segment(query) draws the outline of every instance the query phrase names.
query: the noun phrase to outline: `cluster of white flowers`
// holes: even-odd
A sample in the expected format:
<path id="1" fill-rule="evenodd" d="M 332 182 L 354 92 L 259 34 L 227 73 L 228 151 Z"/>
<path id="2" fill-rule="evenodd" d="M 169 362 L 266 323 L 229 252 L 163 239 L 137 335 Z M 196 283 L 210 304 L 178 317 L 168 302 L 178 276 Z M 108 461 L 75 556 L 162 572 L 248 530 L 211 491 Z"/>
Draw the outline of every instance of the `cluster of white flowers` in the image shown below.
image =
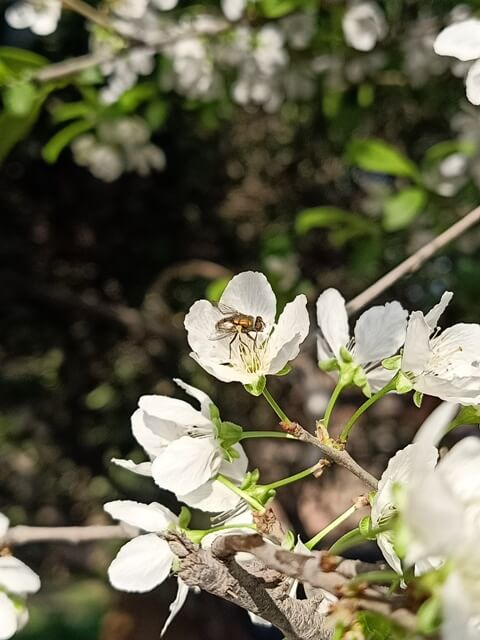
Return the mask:
<path id="1" fill-rule="evenodd" d="M 26 598 L 28 594 L 36 593 L 40 588 L 40 580 L 37 574 L 16 557 L 9 555 L 0 555 L 0 640 L 8 640 L 28 622 L 28 611 L 26 607 Z M 9 527 L 9 520 L 4 514 L 0 513 L 0 540 L 6 535 Z"/>
<path id="2" fill-rule="evenodd" d="M 44 36 L 49 35 L 56 30 L 61 14 L 61 0 L 19 0 L 8 8 L 5 13 L 5 19 L 10 26 L 16 29 L 21 29 L 28 28 L 34 33 L 40 36 Z"/>
<path id="3" fill-rule="evenodd" d="M 152 170 L 161 170 L 165 167 L 166 161 L 163 151 L 158 147 L 150 142 L 150 133 L 144 120 L 137 116 L 119 118 L 101 123 L 97 126 L 96 134 L 90 133 L 84 134 L 76 138 L 71 145 L 74 160 L 78 165 L 88 167 L 93 175 L 106 182 L 111 182 L 115 180 L 126 171 L 133 171 L 143 176 L 149 175 Z"/>
<path id="4" fill-rule="evenodd" d="M 432 413 L 419 431 L 413 443 L 397 453 L 391 460 L 379 483 L 378 491 L 372 503 L 372 525 L 376 530 L 398 518 L 397 524 L 391 530 L 378 534 L 377 540 L 387 561 L 400 575 L 414 565 L 417 574 L 422 574 L 434 569 L 442 568 L 437 589 L 438 599 L 442 608 L 442 640 L 478 640 L 480 636 L 480 555 L 478 551 L 478 538 L 480 531 L 480 440 L 475 437 L 467 437 L 460 441 L 437 463 L 439 453 L 436 446 L 444 434 L 457 409 L 456 405 L 445 403 Z"/>

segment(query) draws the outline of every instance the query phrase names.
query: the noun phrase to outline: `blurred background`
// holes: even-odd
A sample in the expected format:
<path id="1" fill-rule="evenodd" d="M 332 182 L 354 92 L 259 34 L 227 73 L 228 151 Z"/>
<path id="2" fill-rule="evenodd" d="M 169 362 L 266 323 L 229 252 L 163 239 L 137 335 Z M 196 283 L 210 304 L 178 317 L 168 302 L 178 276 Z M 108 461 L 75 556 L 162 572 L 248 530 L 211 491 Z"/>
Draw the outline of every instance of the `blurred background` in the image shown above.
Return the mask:
<path id="1" fill-rule="evenodd" d="M 253 3 L 238 24 L 258 34 L 268 24 L 281 34 L 281 44 L 268 45 L 286 53 L 269 76 L 257 61 L 252 75 L 264 83 L 245 97 L 245 59 L 227 65 L 225 54 L 234 50 L 237 33 L 219 44 L 212 36 L 202 41 L 223 88 L 201 93 L 198 55 L 186 56 L 187 82 L 180 52 L 159 53 L 150 71 L 116 94 L 111 70 L 91 71 L 46 85 L 32 82 L 29 72 L 87 52 L 95 35 L 74 12 L 65 11 L 55 32 L 42 38 L 28 29 L 13 29 L 2 16 L 15 3 L 2 0 L 0 71 L 3 107 L 0 116 L 0 213 L 0 280 L 4 306 L 0 319 L 0 509 L 15 523 L 47 526 L 109 523 L 101 505 L 110 499 L 163 500 L 175 508 L 173 499 L 148 482 L 108 463 L 112 457 L 143 459 L 130 433 L 130 418 L 141 394 L 179 394 L 171 379 L 177 376 L 209 393 L 224 417 L 251 429 L 276 429 L 276 420 L 267 404 L 208 376 L 189 358 L 182 318 L 197 298 L 218 299 L 228 279 L 239 271 L 256 268 L 268 274 L 280 306 L 300 292 L 308 294 L 312 315 L 320 291 L 333 285 L 350 299 L 478 204 L 480 180 L 480 114 L 464 97 L 464 67 L 433 52 L 433 39 L 446 24 L 467 15 L 477 4 L 441 1 L 395 0 L 378 4 L 366 23 L 350 24 L 347 15 L 357 5 L 340 1 Z M 176 588 L 173 579 L 148 595 L 114 593 L 106 579 L 106 568 L 120 545 L 114 542 L 72 547 L 58 544 L 20 547 L 16 553 L 42 575 L 44 589 L 30 600 L 31 623 L 18 637 L 24 640 L 150 640 L 158 637 Z M 479 320 L 480 229 L 473 229 L 376 302 L 397 298 L 409 309 L 428 309 L 447 288 L 456 292 L 444 323 Z M 342 470 L 328 469 L 321 480 L 309 479 L 278 492 L 277 509 L 298 533 L 309 538 L 351 504 L 364 488 Z M 386 397 L 357 428 L 351 441 L 351 453 L 374 474 L 381 473 L 389 456 L 406 443 L 436 403 L 427 397 L 419 410 L 400 397 Z M 276 638 L 275 631 L 252 627 L 246 614 L 206 594 L 192 595 L 166 637 L 198 640 Z M 308 340 L 289 377 L 272 380 L 271 389 L 289 415 L 311 429 L 322 414 L 333 382 L 316 367 L 314 338 Z M 246 446 L 253 467 L 258 466 L 266 483 L 316 463 L 316 453 L 301 443 L 252 440 Z M 181 21 L 185 11 L 222 15 L 217 3 L 184 3 L 168 14 L 169 26 Z M 362 401 L 358 392 L 345 392 L 332 420 L 336 430 Z M 111 123 L 141 132 L 124 160 L 125 143 Z M 144 164 L 144 132 L 155 149 Z M 356 555 L 375 557 L 375 549 L 361 548 Z M 291 27 L 284 19 L 299 14 L 304 17 Z M 358 33 L 371 35 L 365 45 Z"/>

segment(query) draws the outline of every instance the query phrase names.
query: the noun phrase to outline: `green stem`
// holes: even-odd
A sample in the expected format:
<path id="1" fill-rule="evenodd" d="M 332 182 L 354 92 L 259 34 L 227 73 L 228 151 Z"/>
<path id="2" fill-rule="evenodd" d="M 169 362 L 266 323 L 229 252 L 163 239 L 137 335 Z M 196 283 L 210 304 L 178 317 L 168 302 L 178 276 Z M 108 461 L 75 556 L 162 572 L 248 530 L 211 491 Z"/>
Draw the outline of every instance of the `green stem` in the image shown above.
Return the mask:
<path id="1" fill-rule="evenodd" d="M 358 509 L 354 504 L 344 512 L 307 542 L 305 546 L 310 550 L 312 549 L 325 537 L 338 526 L 351 516 Z"/>
<path id="2" fill-rule="evenodd" d="M 293 483 L 306 477 L 312 474 L 318 467 L 318 463 L 298 473 L 293 475 L 271 483 L 266 485 L 261 485 L 266 489 L 276 489 L 287 485 Z"/>
<path id="3" fill-rule="evenodd" d="M 345 443 L 348 439 L 351 430 L 361 415 L 371 406 L 389 392 L 396 388 L 396 378 L 393 378 L 390 382 L 364 402 L 351 417 L 344 426 L 340 436 L 340 442 Z"/>
<path id="4" fill-rule="evenodd" d="M 257 500 L 245 491 L 220 474 L 215 479 L 235 493 L 248 503 L 254 510 L 262 513 L 266 512 L 264 506 Z"/>
<path id="5" fill-rule="evenodd" d="M 274 411 L 281 421 L 288 424 L 291 422 L 287 415 L 283 411 L 267 389 L 265 386 L 262 394 Z"/>
<path id="6" fill-rule="evenodd" d="M 339 379 L 338 383 L 333 391 L 328 403 L 322 422 L 327 431 L 331 415 L 337 401 L 342 391 L 347 385 Z"/>
<path id="7" fill-rule="evenodd" d="M 268 431 L 252 431 L 250 432 L 245 432 L 241 435 L 240 440 L 256 438 L 282 438 L 293 439 L 297 440 L 297 438 L 291 434 L 286 433 L 282 432 Z"/>

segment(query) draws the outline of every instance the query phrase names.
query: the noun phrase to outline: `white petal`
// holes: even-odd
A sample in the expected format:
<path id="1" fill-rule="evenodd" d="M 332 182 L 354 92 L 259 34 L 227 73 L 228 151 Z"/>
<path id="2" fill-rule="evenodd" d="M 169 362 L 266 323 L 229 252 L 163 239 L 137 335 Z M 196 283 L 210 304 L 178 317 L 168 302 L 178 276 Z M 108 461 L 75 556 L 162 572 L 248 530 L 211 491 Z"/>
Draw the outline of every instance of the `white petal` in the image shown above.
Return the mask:
<path id="1" fill-rule="evenodd" d="M 444 292 L 439 303 L 434 306 L 425 316 L 425 320 L 429 326 L 432 332 L 436 329 L 439 320 L 441 316 L 452 299 L 453 297 L 453 293 L 448 291 Z"/>
<path id="2" fill-rule="evenodd" d="M 257 626 L 266 627 L 271 627 L 272 625 L 270 622 L 259 616 L 249 611 L 248 610 L 248 615 L 252 623 Z"/>
<path id="3" fill-rule="evenodd" d="M 231 480 L 240 484 L 243 480 L 248 467 L 248 458 L 243 448 L 240 444 L 236 444 L 233 448 L 239 454 L 239 458 L 235 458 L 232 462 L 223 459 L 219 469 L 219 473 L 227 477 Z"/>
<path id="4" fill-rule="evenodd" d="M 480 105 L 480 60 L 477 60 L 470 68 L 467 74 L 466 79 L 466 93 L 468 101 L 476 106 Z"/>
<path id="5" fill-rule="evenodd" d="M 453 571 L 448 577 L 442 589 L 443 620 L 442 625 L 442 640 L 480 640 L 480 607 L 464 584 L 459 573 Z"/>
<path id="6" fill-rule="evenodd" d="M 212 359 L 220 363 L 228 361 L 229 354 L 228 339 L 218 339 L 218 335 L 216 331 L 216 323 L 224 317 L 218 308 L 206 300 L 199 300 L 192 305 L 184 320 L 184 325 L 187 332 L 187 336 L 188 342 L 192 350 L 202 359 Z"/>
<path id="7" fill-rule="evenodd" d="M 169 608 L 170 613 L 161 631 L 160 638 L 164 635 L 168 628 L 170 624 L 182 608 L 188 595 L 189 591 L 189 587 L 179 578 L 177 578 L 177 593 L 175 599 L 171 604 Z"/>
<path id="8" fill-rule="evenodd" d="M 377 362 L 395 354 L 405 342 L 406 329 L 408 312 L 404 309 L 399 302 L 395 301 L 381 306 L 374 306 L 361 315 L 355 326 L 355 359 L 360 363 Z"/>
<path id="9" fill-rule="evenodd" d="M 6 516 L 2 513 L 0 513 L 0 539 L 4 537 L 6 534 L 8 530 L 10 522 L 7 516 Z"/>
<path id="10" fill-rule="evenodd" d="M 108 574 L 111 583 L 116 589 L 133 592 L 145 592 L 151 590 L 163 582 L 169 575 L 174 556 L 167 542 L 151 532 L 131 540 L 122 547 L 109 567 Z"/>
<path id="11" fill-rule="evenodd" d="M 387 370 L 381 366 L 377 366 L 367 372 L 367 377 L 370 388 L 372 392 L 376 392 L 385 386 L 394 376 L 397 370 Z"/>
<path id="12" fill-rule="evenodd" d="M 152 473 L 151 468 L 151 462 L 135 463 L 131 460 L 112 458 L 111 462 L 118 466 L 137 474 L 144 476 L 151 477 Z"/>
<path id="13" fill-rule="evenodd" d="M 211 421 L 187 402 L 166 396 L 152 395 L 147 396 L 142 396 L 139 401 L 139 407 L 149 416 L 184 427 L 196 426 L 199 427 L 206 426 L 211 427 Z M 158 423 L 150 423 L 146 418 L 146 426 L 162 437 L 162 426 Z"/>
<path id="14" fill-rule="evenodd" d="M 422 372 L 427 367 L 431 352 L 429 339 L 430 333 L 430 328 L 423 315 L 419 310 L 412 313 L 408 322 L 404 347 L 401 367 L 403 371 Z"/>
<path id="15" fill-rule="evenodd" d="M 338 357 L 340 347 L 348 345 L 349 339 L 349 335 L 348 318 L 345 306 L 345 300 L 337 290 L 333 289 L 328 289 L 319 296 L 316 304 L 317 322 L 322 335 L 330 349 L 334 357 Z"/>
<path id="16" fill-rule="evenodd" d="M 442 458 L 437 467 L 436 472 L 441 475 L 459 501 L 465 504 L 468 502 L 480 501 L 480 440 L 474 437 L 467 437 L 459 442 Z"/>
<path id="17" fill-rule="evenodd" d="M 15 605 L 5 593 L 0 592 L 0 640 L 7 640 L 13 636 L 17 631 L 18 624 L 17 623 L 17 613 Z"/>
<path id="18" fill-rule="evenodd" d="M 376 540 L 379 547 L 385 559 L 392 569 L 398 573 L 398 574 L 402 574 L 403 572 L 400 559 L 396 553 L 390 536 L 388 532 L 378 534 Z"/>
<path id="19" fill-rule="evenodd" d="M 4 556 L 0 558 L 0 586 L 2 586 L 8 591 L 15 594 L 35 593 L 39 590 L 41 585 L 39 576 L 25 564 L 20 560 L 12 556 Z"/>
<path id="20" fill-rule="evenodd" d="M 422 446 L 437 446 L 440 441 L 445 434 L 446 429 L 458 411 L 458 404 L 446 402 L 442 402 L 429 416 L 423 423 L 419 429 L 413 441 Z"/>
<path id="21" fill-rule="evenodd" d="M 437 449 L 432 446 L 421 446 L 416 444 L 412 444 L 397 452 L 389 461 L 387 468 L 382 475 L 378 485 L 378 489 L 373 502 L 371 513 L 372 522 L 376 527 L 381 516 L 387 514 L 388 509 L 394 505 L 392 490 L 395 484 L 407 486 L 413 482 L 416 469 L 420 466 L 425 471 L 428 469 L 433 470 L 436 464 L 438 453 Z"/>
<path id="22" fill-rule="evenodd" d="M 255 317 L 260 316 L 268 326 L 274 324 L 276 313 L 276 297 L 270 284 L 264 274 L 259 272 L 247 271 L 234 276 L 225 289 L 219 301 L 219 306 L 226 306 L 244 314 L 251 315 Z"/>
<path id="23" fill-rule="evenodd" d="M 36 13 L 31 3 L 25 0 L 21 0 L 5 10 L 5 19 L 8 25 L 13 28 L 18 29 L 29 28 L 34 21 Z"/>
<path id="24" fill-rule="evenodd" d="M 443 378 L 433 375 L 421 375 L 415 382 L 415 389 L 422 393 L 436 397 L 447 402 L 458 403 L 465 405 L 480 404 L 480 378 L 459 377 L 452 380 Z"/>
<path id="25" fill-rule="evenodd" d="M 184 495 L 200 487 L 217 474 L 222 460 L 222 456 L 217 442 L 212 438 L 193 438 L 185 436 L 170 444 L 154 461 L 152 467 L 152 475 L 157 485 L 178 495 Z"/>
<path id="26" fill-rule="evenodd" d="M 437 337 L 431 339 L 431 345 L 435 355 L 435 359 L 440 361 L 435 369 L 438 374 L 446 378 L 453 378 L 463 376 L 480 376 L 480 325 L 476 324 L 460 323 L 448 328 Z"/>
<path id="27" fill-rule="evenodd" d="M 153 4 L 159 9 L 165 11 L 170 10 L 176 7 L 178 3 L 178 0 L 153 0 Z"/>
<path id="28" fill-rule="evenodd" d="M 237 494 L 216 480 L 211 480 L 195 490 L 187 494 L 183 494 L 176 496 L 179 500 L 187 505 L 202 511 L 216 513 L 227 512 L 237 507 L 241 501 Z"/>
<path id="29" fill-rule="evenodd" d="M 174 378 L 173 381 L 188 394 L 196 399 L 200 404 L 202 414 L 210 420 L 210 407 L 213 403 L 207 394 L 200 390 L 186 383 L 178 378 Z"/>
<path id="30" fill-rule="evenodd" d="M 224 364 L 220 364 L 218 359 L 214 359 L 197 356 L 195 353 L 190 353 L 190 356 L 209 373 L 221 381 L 226 382 L 239 382 L 243 384 L 248 384 L 255 383 L 258 378 L 258 374 L 248 372 L 232 366 Z M 228 352 L 224 355 L 228 360 Z"/>
<path id="31" fill-rule="evenodd" d="M 462 22 L 458 22 L 451 25 L 444 29 L 437 37 L 434 43 L 434 49 L 437 54 L 454 57 L 462 61 L 474 60 L 480 57 L 480 20 L 472 18 Z"/>
<path id="32" fill-rule="evenodd" d="M 284 368 L 286 364 L 295 358 L 299 354 L 300 345 L 304 340 L 308 334 L 309 328 L 309 318 L 306 306 L 308 301 L 304 294 L 298 296 L 291 302 L 286 305 L 278 320 L 268 345 L 269 353 L 272 357 L 269 372 L 274 374 Z"/>
<path id="33" fill-rule="evenodd" d="M 164 438 L 158 435 L 150 428 L 146 426 L 146 419 L 152 427 L 156 419 L 149 416 L 142 409 L 138 409 L 131 415 L 131 423 L 132 433 L 135 439 L 150 457 L 154 457 L 160 454 L 165 446 L 172 440 L 179 436 L 180 428 L 174 423 L 168 423 L 170 427 L 168 433 L 169 437 L 176 433 L 175 437 Z M 157 431 L 161 431 L 161 425 L 159 425 Z M 166 434 L 166 429 L 162 429 L 162 433 Z"/>
<path id="34" fill-rule="evenodd" d="M 148 532 L 161 532 L 169 528 L 170 525 L 178 523 L 178 517 L 167 508 L 160 504 L 156 503 L 145 504 L 133 501 L 125 500 L 119 500 L 106 503 L 103 509 L 112 516 L 111 517 Z"/>

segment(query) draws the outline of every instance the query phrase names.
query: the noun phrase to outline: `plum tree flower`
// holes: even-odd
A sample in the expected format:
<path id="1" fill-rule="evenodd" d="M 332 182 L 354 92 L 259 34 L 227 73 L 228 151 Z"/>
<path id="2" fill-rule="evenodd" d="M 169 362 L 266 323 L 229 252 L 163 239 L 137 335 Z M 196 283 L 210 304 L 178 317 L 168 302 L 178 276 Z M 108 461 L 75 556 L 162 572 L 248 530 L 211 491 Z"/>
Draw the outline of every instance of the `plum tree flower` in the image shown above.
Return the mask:
<path id="1" fill-rule="evenodd" d="M 381 8 L 374 2 L 367 1 L 352 4 L 345 13 L 342 22 L 343 31 L 345 39 L 349 45 L 360 51 L 370 51 L 374 48 L 378 41 L 383 39 L 386 35 L 388 29 L 384 14 Z"/>
<path id="2" fill-rule="evenodd" d="M 192 305 L 185 319 L 185 325 L 192 350 L 191 356 L 207 371 L 224 382 L 236 381 L 255 386 L 267 375 L 277 374 L 283 370 L 289 362 L 298 355 L 300 346 L 308 333 L 309 321 L 306 305 L 307 300 L 303 294 L 296 297 L 294 301 L 288 303 L 276 322 L 276 297 L 267 279 L 262 273 L 248 271 L 235 276 L 227 286 L 217 306 L 206 300 L 199 300 Z M 238 332 L 219 334 L 216 326 L 233 312 L 247 315 L 253 322 L 260 317 L 261 325 L 255 332 Z"/>
<path id="3" fill-rule="evenodd" d="M 473 61 L 466 75 L 466 94 L 469 101 L 475 105 L 480 105 L 480 20 L 477 18 L 469 18 L 469 19 L 453 23 L 441 31 L 434 42 L 434 50 L 438 55 L 455 57 L 462 62 Z"/>
<path id="4" fill-rule="evenodd" d="M 5 19 L 10 26 L 16 29 L 21 29 L 28 28 L 37 35 L 42 36 L 50 35 L 56 30 L 61 14 L 61 0 L 20 0 L 6 10 L 5 15 Z"/>
<path id="5" fill-rule="evenodd" d="M 221 421 L 215 405 L 205 393 L 177 379 L 175 382 L 200 403 L 200 411 L 187 402 L 166 396 L 153 395 L 140 397 L 139 407 L 132 416 L 132 429 L 133 435 L 149 456 L 151 461 L 137 465 L 131 461 L 114 459 L 115 463 L 139 474 L 152 476 L 158 486 L 174 493 L 179 500 L 190 506 L 206 511 L 219 512 L 232 510 L 238 506 L 239 498 L 234 492 L 215 479 L 219 473 L 235 484 L 240 485 L 247 471 L 248 461 L 243 449 L 238 443 L 241 427 Z"/>
<path id="6" fill-rule="evenodd" d="M 317 320 L 320 331 L 317 341 L 318 360 L 320 364 L 324 363 L 327 370 L 333 367 L 340 369 L 340 373 L 347 369 L 352 381 L 363 389 L 366 394 L 381 388 L 393 377 L 394 372 L 383 368 L 380 362 L 396 353 L 404 343 L 408 312 L 396 301 L 373 307 L 362 314 L 355 325 L 354 337 L 350 336 L 345 300 L 336 289 L 328 289 L 319 296 L 316 304 Z"/>
<path id="7" fill-rule="evenodd" d="M 20 560 L 10 555 L 0 556 L 0 640 L 8 640 L 28 622 L 28 612 L 25 602 L 27 594 L 36 593 L 40 588 L 40 577 Z M 0 539 L 6 535 L 9 525 L 9 520 L 4 514 L 0 513 Z"/>
<path id="8" fill-rule="evenodd" d="M 441 332 L 437 329 L 439 319 L 453 296 L 452 292 L 445 292 L 439 303 L 426 315 L 419 311 L 413 312 L 409 318 L 401 363 L 401 369 L 417 392 L 438 397 L 443 400 L 469 405 L 480 402 L 480 325 L 476 324 L 459 323 Z"/>
<path id="9" fill-rule="evenodd" d="M 167 508 L 157 503 L 144 504 L 133 501 L 120 500 L 104 504 L 104 509 L 115 519 L 140 529 L 146 532 L 123 545 L 108 569 L 108 575 L 112 586 L 119 590 L 131 592 L 147 592 L 162 584 L 170 574 L 175 556 L 167 542 L 158 535 L 179 527 L 179 518 Z M 170 608 L 170 614 L 161 631 L 162 637 L 173 619 L 181 609 L 186 599 L 189 590 L 187 586 L 181 579 L 177 578 L 177 595 Z"/>
<path id="10" fill-rule="evenodd" d="M 456 407 L 445 404 L 440 406 L 421 428 L 413 443 L 398 453 L 391 461 L 379 484 L 379 489 L 372 508 L 372 522 L 375 527 L 381 525 L 384 516 L 397 509 L 400 515 L 399 528 L 394 529 L 388 537 L 383 533 L 376 537 L 385 557 L 394 569 L 401 572 L 401 566 L 394 543 L 400 531 L 405 567 L 415 565 L 418 573 L 443 564 L 446 568 L 446 580 L 440 587 L 443 610 L 442 639 L 453 640 L 460 637 L 472 640 L 480 638 L 480 556 L 478 549 L 480 502 L 480 441 L 474 437 L 467 437 L 459 442 L 435 465 L 438 454 L 436 446 L 443 435 Z"/>

